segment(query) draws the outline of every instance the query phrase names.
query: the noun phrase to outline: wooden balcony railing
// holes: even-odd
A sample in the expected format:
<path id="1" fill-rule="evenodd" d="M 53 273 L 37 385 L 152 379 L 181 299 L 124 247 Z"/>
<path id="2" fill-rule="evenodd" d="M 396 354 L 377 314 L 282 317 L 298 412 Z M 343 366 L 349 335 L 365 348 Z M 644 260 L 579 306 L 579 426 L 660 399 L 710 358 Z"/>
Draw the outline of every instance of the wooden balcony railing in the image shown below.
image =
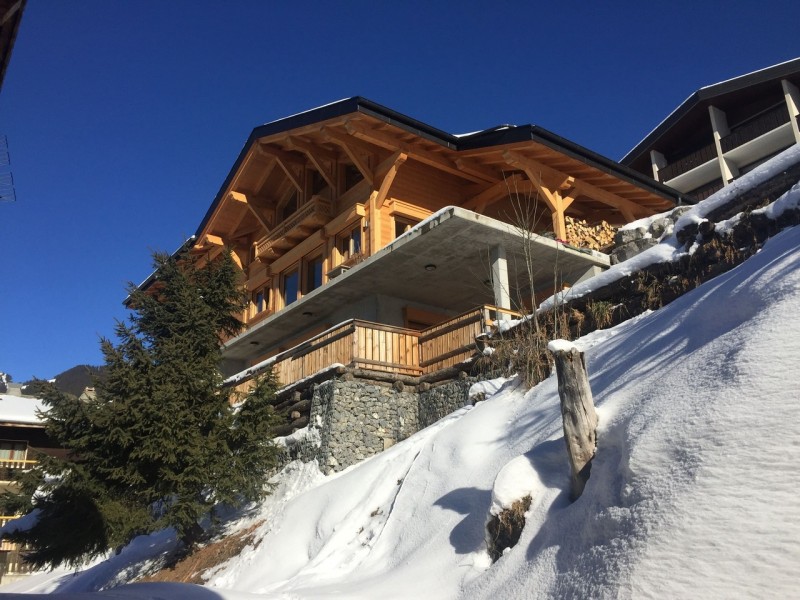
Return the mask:
<path id="1" fill-rule="evenodd" d="M 712 143 L 674 161 L 658 171 L 659 181 L 666 182 L 676 177 L 697 167 L 717 158 L 716 146 Z"/>
<path id="2" fill-rule="evenodd" d="M 522 315 L 517 312 L 486 305 L 467 312 L 454 318 L 421 331 L 390 326 L 354 319 L 330 329 L 276 356 L 271 364 L 281 386 L 287 386 L 309 377 L 334 364 L 374 371 L 413 376 L 432 373 L 470 359 L 476 352 L 475 337 L 489 330 L 500 319 L 505 317 L 516 318 Z M 245 380 L 236 387 L 238 391 L 245 392 L 249 385 Z"/>
<path id="3" fill-rule="evenodd" d="M 334 364 L 379 371 L 399 373 L 409 375 L 419 375 L 421 371 L 419 365 L 418 332 L 359 320 L 350 320 L 278 355 L 273 365 L 273 370 L 282 386 L 290 385 Z"/>
<path id="4" fill-rule="evenodd" d="M 314 231 L 329 221 L 332 216 L 333 207 L 330 201 L 320 196 L 314 196 L 294 213 L 256 243 L 256 257 L 275 257 L 294 246 L 298 240 L 306 238 L 310 231 Z"/>
<path id="5" fill-rule="evenodd" d="M 785 124 L 790 122 L 790 116 L 786 103 L 782 102 L 774 107 L 733 128 L 730 134 L 720 140 L 722 152 L 727 152 Z"/>
<path id="6" fill-rule="evenodd" d="M 26 459 L 0 459 L 0 482 L 8 482 L 13 481 L 15 472 L 19 472 L 27 470 L 37 464 L 38 460 Z"/>

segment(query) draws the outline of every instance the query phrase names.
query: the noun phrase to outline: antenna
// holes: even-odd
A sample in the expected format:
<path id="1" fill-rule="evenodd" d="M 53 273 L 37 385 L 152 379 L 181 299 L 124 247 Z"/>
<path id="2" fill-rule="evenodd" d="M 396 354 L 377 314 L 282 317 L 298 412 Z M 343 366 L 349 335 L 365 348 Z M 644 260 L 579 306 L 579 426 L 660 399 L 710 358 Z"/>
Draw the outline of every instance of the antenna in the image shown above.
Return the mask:
<path id="1" fill-rule="evenodd" d="M 0 202 L 14 202 L 16 198 L 11 169 L 11 165 L 7 137 L 4 135 L 0 135 Z"/>

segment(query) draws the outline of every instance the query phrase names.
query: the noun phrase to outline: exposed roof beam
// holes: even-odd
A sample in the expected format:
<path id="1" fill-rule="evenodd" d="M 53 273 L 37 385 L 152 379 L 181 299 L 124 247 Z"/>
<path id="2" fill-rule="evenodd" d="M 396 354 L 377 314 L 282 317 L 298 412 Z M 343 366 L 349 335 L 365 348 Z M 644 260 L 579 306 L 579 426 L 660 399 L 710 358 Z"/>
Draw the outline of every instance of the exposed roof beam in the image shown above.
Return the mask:
<path id="1" fill-rule="evenodd" d="M 360 156 L 357 151 L 359 149 L 371 156 L 374 155 L 374 149 L 366 150 L 369 146 L 352 137 L 344 135 L 329 128 L 323 127 L 322 132 L 325 139 L 340 146 L 353 164 L 359 171 L 370 186 L 373 184 L 373 175 L 369 167 L 369 163 Z"/>
<path id="2" fill-rule="evenodd" d="M 542 177 L 555 182 L 555 186 L 544 186 L 550 189 L 561 189 L 564 185 L 572 190 L 575 194 L 573 198 L 578 195 L 583 195 L 618 209 L 627 220 L 634 220 L 636 214 L 643 215 L 649 214 L 648 210 L 632 201 L 597 186 L 574 177 L 515 152 L 505 151 L 503 155 L 507 163 L 525 171 L 529 176 L 533 175 L 539 185 L 543 184 Z"/>
<path id="3" fill-rule="evenodd" d="M 405 153 L 398 153 L 394 158 L 393 164 L 389 168 L 381 183 L 375 203 L 377 208 L 380 209 L 383 205 L 388 194 L 390 188 L 400 168 L 406 161 L 408 157 Z"/>
<path id="4" fill-rule="evenodd" d="M 349 120 L 345 124 L 348 133 L 357 137 L 393 151 L 399 151 L 418 161 L 443 171 L 477 183 L 485 183 L 487 178 L 460 170 L 457 165 L 444 157 L 432 152 L 413 147 L 407 143 L 383 132 L 377 131 L 359 122 Z"/>
<path id="5" fill-rule="evenodd" d="M 273 145 L 261 143 L 258 143 L 258 148 L 264 155 L 275 158 L 287 165 L 290 165 L 298 167 L 306 165 L 300 156 L 286 151 Z"/>
<path id="6" fill-rule="evenodd" d="M 314 146 L 308 143 L 298 139 L 290 137 L 289 142 L 290 146 L 296 148 L 304 153 L 315 168 L 327 182 L 331 189 L 335 189 L 336 185 L 333 170 L 333 166 L 338 159 L 338 155 L 332 152 L 318 146 Z M 332 163 L 330 169 L 323 163 L 326 160 Z"/>
<path id="7" fill-rule="evenodd" d="M 457 158 L 454 162 L 458 169 L 463 172 L 479 177 L 490 183 L 496 182 L 502 178 L 502 174 L 497 172 L 492 171 L 483 166 L 463 158 Z"/>
<path id="8" fill-rule="evenodd" d="M 296 156 L 289 153 L 283 150 L 270 145 L 259 143 L 258 146 L 259 150 L 266 155 L 273 157 L 284 172 L 292 185 L 297 189 L 298 193 L 302 194 L 303 187 L 300 175 L 294 172 L 292 168 L 300 168 L 302 174 L 302 170 L 305 166 L 304 162 Z"/>
<path id="9" fill-rule="evenodd" d="M 264 229 L 266 233 L 270 233 L 271 228 L 261 214 L 257 211 L 255 206 L 253 205 L 245 194 L 235 191 L 231 191 L 229 195 L 230 201 L 243 203 Z"/>
<path id="10" fill-rule="evenodd" d="M 514 187 L 523 181 L 522 175 L 517 174 L 513 174 L 508 177 L 491 185 L 461 205 L 463 208 L 474 211 L 479 213 L 483 213 L 487 206 L 513 193 L 512 185 Z"/>

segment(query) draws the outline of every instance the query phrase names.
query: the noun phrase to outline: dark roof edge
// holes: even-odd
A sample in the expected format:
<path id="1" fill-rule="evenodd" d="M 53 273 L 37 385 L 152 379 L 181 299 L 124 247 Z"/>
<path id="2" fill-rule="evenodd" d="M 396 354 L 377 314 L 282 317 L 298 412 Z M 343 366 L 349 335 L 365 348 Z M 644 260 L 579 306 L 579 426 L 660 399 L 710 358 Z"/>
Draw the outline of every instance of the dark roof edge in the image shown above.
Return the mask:
<path id="1" fill-rule="evenodd" d="M 504 127 L 477 133 L 462 139 L 465 144 L 459 150 L 533 140 L 615 176 L 637 186 L 643 187 L 671 201 L 678 203 L 690 200 L 673 188 L 656 181 L 649 177 L 587 148 L 560 136 L 542 127 L 533 125 L 526 125 L 513 127 Z M 477 144 L 470 144 L 473 138 L 480 138 Z M 487 139 L 490 133 L 495 134 L 492 140 Z"/>
<path id="2" fill-rule="evenodd" d="M 175 258 L 185 251 L 189 250 L 194 244 L 196 238 L 193 234 L 183 242 L 170 256 L 171 258 Z M 157 274 L 157 269 L 148 275 L 137 287 L 138 289 L 145 290 L 155 281 Z M 127 308 L 130 308 L 130 293 L 123 301 L 123 305 Z"/>
<path id="3" fill-rule="evenodd" d="M 2 61 L 0 61 L 0 86 L 2 86 L 11 57 L 18 32 L 25 8 L 27 0 L 20 0 L 13 4 L 5 15 L 0 15 L 4 19 L 9 19 L 3 26 L 9 26 L 11 30 L 6 46 L 0 49 L 0 55 L 2 55 Z M 9 14 L 12 10 L 13 13 Z"/>
<path id="4" fill-rule="evenodd" d="M 668 130 L 685 115 L 701 102 L 754 85 L 790 75 L 800 71 L 800 58 L 796 58 L 775 65 L 700 88 L 689 96 L 686 100 L 677 107 L 642 140 L 619 160 L 622 165 L 630 164 L 640 157 L 645 150 L 651 146 Z"/>

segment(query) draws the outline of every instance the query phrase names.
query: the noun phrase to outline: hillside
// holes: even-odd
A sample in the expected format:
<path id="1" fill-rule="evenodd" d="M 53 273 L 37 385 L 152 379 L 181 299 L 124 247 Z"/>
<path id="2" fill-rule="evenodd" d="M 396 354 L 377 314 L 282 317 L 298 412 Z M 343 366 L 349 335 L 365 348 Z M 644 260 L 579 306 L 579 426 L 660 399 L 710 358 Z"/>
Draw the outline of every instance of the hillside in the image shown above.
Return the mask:
<path id="1" fill-rule="evenodd" d="M 77 365 L 57 375 L 51 380 L 59 390 L 77 397 L 81 395 L 86 387 L 93 387 L 96 379 L 104 377 L 105 366 Z M 35 387 L 34 381 L 29 381 L 24 385 L 28 386 L 33 383 Z"/>
<path id="2" fill-rule="evenodd" d="M 600 419 L 598 453 L 584 495 L 572 505 L 567 501 L 568 477 L 555 377 L 526 392 L 509 380 L 484 402 L 461 410 L 396 446 L 339 474 L 324 477 L 311 465 L 291 464 L 274 496 L 229 524 L 231 532 L 257 525 L 255 543 L 207 576 L 208 587 L 196 588 L 174 584 L 144 584 L 114 589 L 125 597 L 221 598 L 341 598 L 674 598 L 789 597 L 795 595 L 800 533 L 798 479 L 791 450 L 800 446 L 800 423 L 792 418 L 800 390 L 794 367 L 800 351 L 800 227 L 784 230 L 746 262 L 656 311 L 577 340 L 585 352 Z M 139 539 L 122 553 L 77 574 L 49 573 L 3 587 L 0 591 L 75 593 L 96 590 L 130 580 L 173 544 L 169 532 Z M 531 493 L 533 500 L 520 543 L 491 566 L 484 544 L 484 523 L 494 500 L 507 502 L 515 494 Z"/>

